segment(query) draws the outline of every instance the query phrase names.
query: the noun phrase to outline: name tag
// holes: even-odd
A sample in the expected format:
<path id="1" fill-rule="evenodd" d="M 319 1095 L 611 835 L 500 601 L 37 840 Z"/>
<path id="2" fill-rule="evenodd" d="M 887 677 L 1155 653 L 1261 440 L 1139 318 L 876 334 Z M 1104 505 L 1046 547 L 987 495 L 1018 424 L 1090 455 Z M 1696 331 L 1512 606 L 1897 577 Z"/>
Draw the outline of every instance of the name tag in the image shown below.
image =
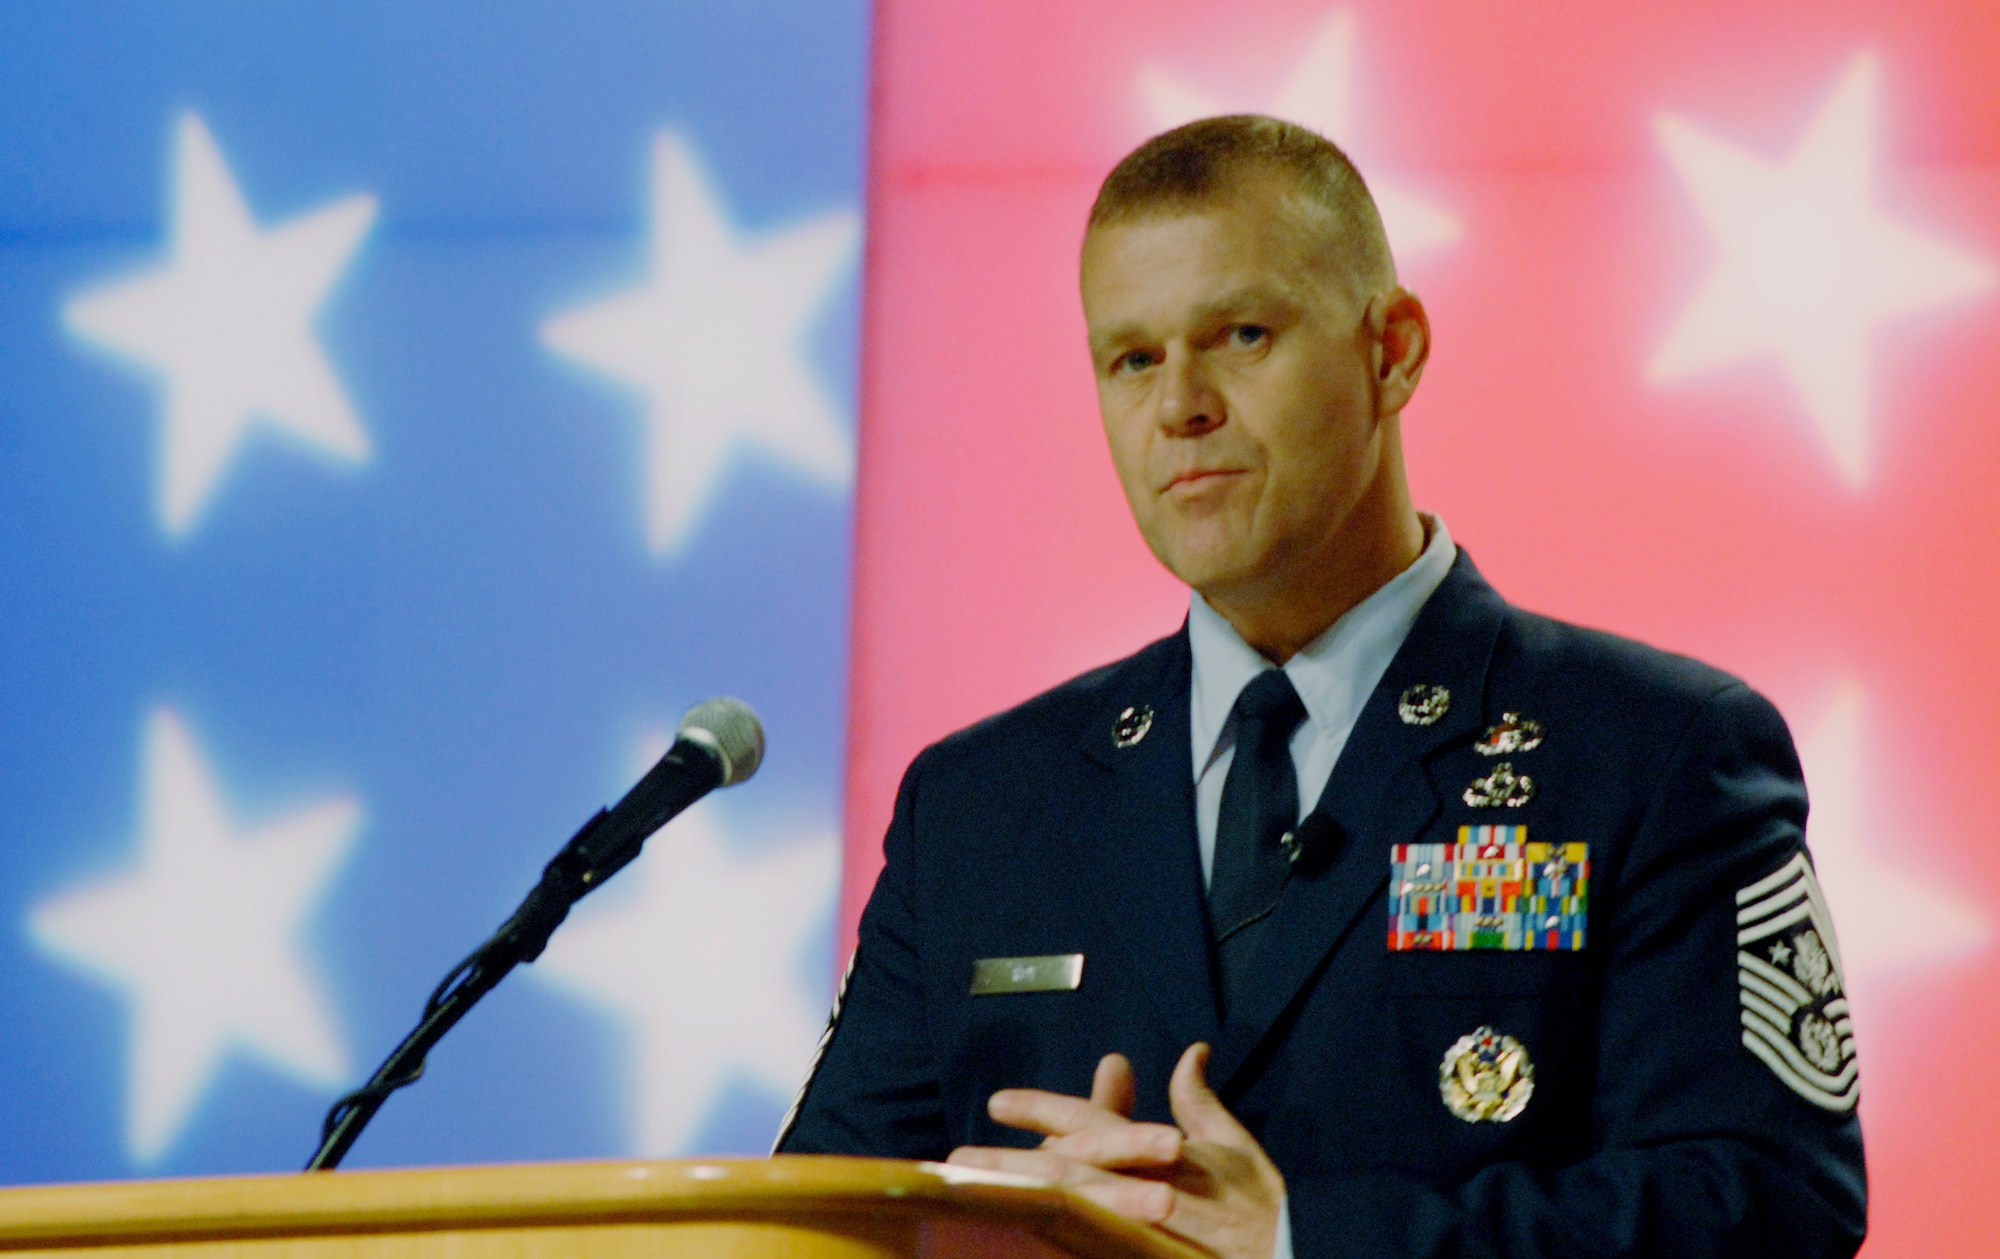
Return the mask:
<path id="1" fill-rule="evenodd" d="M 1587 843 L 1528 843 L 1526 826 L 1461 826 L 1458 844 L 1396 844 L 1391 853 L 1388 948 L 1392 951 L 1577 951 L 1585 948 L 1590 868 Z"/>
<path id="2" fill-rule="evenodd" d="M 969 992 L 974 996 L 1047 991 L 1070 991 L 1079 987 L 1084 961 L 1083 953 L 979 959 L 974 962 Z"/>

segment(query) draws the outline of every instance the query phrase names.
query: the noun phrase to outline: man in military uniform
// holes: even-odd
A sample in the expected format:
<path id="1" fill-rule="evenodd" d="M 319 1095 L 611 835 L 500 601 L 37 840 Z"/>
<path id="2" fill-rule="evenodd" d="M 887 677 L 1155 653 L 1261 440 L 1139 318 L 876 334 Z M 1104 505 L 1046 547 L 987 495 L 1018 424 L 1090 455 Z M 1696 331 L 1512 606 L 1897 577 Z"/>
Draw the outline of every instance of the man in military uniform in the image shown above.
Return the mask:
<path id="1" fill-rule="evenodd" d="M 1196 122 L 1147 142 L 1107 177 L 1082 249 L 1082 291 L 1106 434 L 1137 524 L 1156 556 L 1194 591 L 1182 631 L 926 749 L 905 776 L 848 982 L 779 1149 L 929 1158 L 1044 1177 L 1234 1259 L 1310 1256 L 1852 1255 L 1866 1227 L 1857 1077 L 1836 939 L 1804 848 L 1805 793 L 1790 737 L 1774 708 L 1740 682 L 1695 662 L 1513 609 L 1485 582 L 1441 522 L 1412 508 L 1398 430 L 1431 348 L 1424 306 L 1399 284 L 1372 200 L 1344 155 L 1317 135 L 1267 118 Z"/>

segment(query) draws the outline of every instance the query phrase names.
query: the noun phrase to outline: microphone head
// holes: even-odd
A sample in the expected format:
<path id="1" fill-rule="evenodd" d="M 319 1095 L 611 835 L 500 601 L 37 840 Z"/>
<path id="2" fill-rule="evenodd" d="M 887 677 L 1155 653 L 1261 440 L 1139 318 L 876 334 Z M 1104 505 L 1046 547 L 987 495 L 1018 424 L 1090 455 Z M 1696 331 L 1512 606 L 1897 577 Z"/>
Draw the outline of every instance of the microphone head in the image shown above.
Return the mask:
<path id="1" fill-rule="evenodd" d="M 723 769 L 722 787 L 747 781 L 756 771 L 764 755 L 765 741 L 760 719 L 747 704 L 734 698 L 716 697 L 697 704 L 686 713 L 677 731 L 678 737 L 691 739 L 711 748 L 721 760 Z"/>

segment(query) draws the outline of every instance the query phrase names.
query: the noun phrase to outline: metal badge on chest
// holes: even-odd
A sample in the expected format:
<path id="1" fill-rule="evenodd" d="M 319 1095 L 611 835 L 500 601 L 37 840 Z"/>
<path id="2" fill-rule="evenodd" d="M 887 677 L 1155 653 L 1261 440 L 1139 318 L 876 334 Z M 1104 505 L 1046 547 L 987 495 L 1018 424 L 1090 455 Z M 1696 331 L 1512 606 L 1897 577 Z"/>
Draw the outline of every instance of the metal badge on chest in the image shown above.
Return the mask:
<path id="1" fill-rule="evenodd" d="M 1496 763 L 1489 772 L 1474 779 L 1462 793 L 1463 803 L 1474 808 L 1522 808 L 1535 797 L 1537 786 L 1530 774 L 1516 770 L 1512 760 Z M 1517 712 L 1505 712 L 1499 721 L 1488 727 L 1473 747 L 1475 752 L 1484 757 L 1529 753 L 1541 747 L 1546 733 L 1540 723 Z"/>
<path id="2" fill-rule="evenodd" d="M 1438 1070 L 1441 1099 L 1454 1116 L 1469 1123 L 1512 1121 L 1524 1111 L 1534 1091 L 1534 1065 L 1525 1047 L 1518 1040 L 1484 1025 L 1457 1040 L 1446 1052 Z"/>

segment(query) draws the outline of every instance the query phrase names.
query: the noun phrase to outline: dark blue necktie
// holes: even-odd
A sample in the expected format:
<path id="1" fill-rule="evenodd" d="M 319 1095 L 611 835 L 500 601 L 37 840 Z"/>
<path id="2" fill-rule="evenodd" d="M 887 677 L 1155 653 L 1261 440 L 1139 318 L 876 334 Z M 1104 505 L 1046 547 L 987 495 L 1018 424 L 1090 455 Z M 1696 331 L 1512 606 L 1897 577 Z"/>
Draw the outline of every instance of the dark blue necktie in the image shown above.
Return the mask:
<path id="1" fill-rule="evenodd" d="M 1251 681 L 1239 695 L 1234 708 L 1236 731 L 1233 759 L 1223 788 L 1209 890 L 1210 924 L 1216 950 L 1224 1018 L 1249 983 L 1257 946 L 1291 867 L 1280 841 L 1300 820 L 1297 777 L 1289 749 L 1291 738 L 1307 712 L 1284 670 L 1272 668 Z"/>

